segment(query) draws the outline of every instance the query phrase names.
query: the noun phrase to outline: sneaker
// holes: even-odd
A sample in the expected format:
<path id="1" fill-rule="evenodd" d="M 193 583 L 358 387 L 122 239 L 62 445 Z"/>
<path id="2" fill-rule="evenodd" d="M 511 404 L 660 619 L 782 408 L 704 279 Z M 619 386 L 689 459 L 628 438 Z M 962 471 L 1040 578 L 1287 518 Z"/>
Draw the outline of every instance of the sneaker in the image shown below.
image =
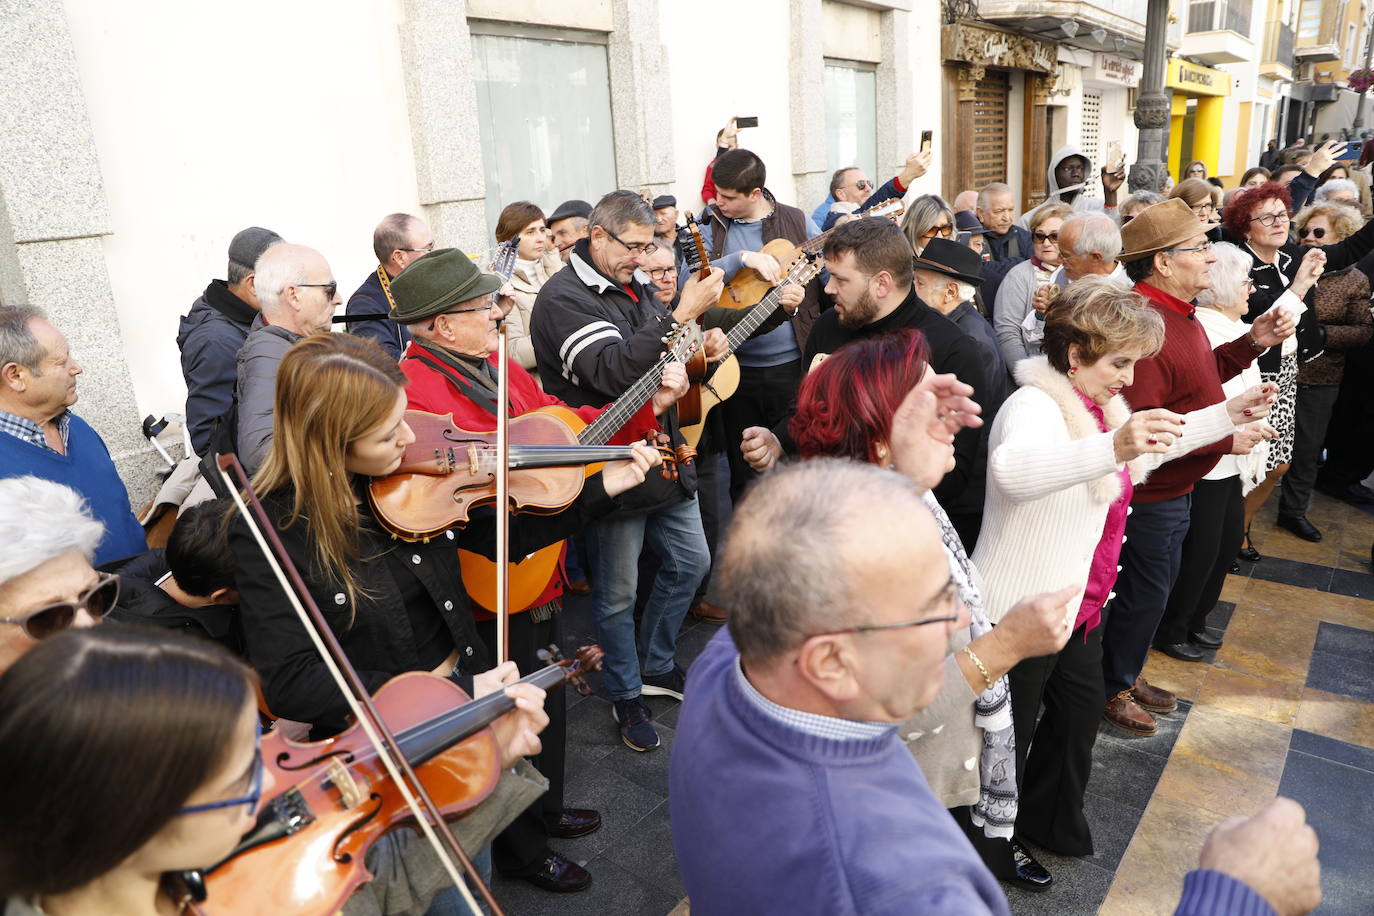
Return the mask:
<path id="1" fill-rule="evenodd" d="M 642 679 L 641 696 L 663 696 L 682 701 L 685 687 L 685 672 L 680 666 L 675 664 L 671 670 L 662 674 L 645 676 Z"/>
<path id="2" fill-rule="evenodd" d="M 650 721 L 653 714 L 640 697 L 614 701 L 612 710 L 613 718 L 619 725 L 622 741 L 634 751 L 645 752 L 657 748 L 660 744 L 659 736 Z"/>

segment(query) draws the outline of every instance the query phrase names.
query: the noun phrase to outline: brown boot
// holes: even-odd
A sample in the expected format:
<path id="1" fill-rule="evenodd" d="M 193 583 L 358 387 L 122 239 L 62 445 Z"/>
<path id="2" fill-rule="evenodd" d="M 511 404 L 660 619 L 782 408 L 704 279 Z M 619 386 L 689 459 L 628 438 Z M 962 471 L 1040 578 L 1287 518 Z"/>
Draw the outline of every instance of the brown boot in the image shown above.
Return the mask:
<path id="1" fill-rule="evenodd" d="M 1153 713 L 1166 714 L 1174 712 L 1177 708 L 1177 697 L 1171 692 L 1148 684 L 1143 677 L 1137 677 L 1133 687 L 1130 692 L 1131 697 L 1140 706 Z"/>
<path id="2" fill-rule="evenodd" d="M 1152 736 L 1157 732 L 1157 726 L 1152 716 L 1146 712 L 1132 699 L 1130 689 L 1120 692 L 1107 702 L 1104 712 L 1104 718 L 1110 724 L 1135 736 Z"/>
<path id="3" fill-rule="evenodd" d="M 711 623 L 724 624 L 727 619 L 726 610 L 704 600 L 692 606 L 688 612 L 695 618 Z"/>

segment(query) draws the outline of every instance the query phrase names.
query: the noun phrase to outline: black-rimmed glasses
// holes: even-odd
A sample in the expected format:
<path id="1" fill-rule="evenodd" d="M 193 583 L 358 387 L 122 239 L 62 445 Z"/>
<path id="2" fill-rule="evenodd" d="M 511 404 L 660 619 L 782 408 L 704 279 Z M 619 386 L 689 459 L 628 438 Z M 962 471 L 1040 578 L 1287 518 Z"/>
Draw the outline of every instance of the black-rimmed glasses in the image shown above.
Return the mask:
<path id="1" fill-rule="evenodd" d="M 652 254 L 658 246 L 652 242 L 641 245 L 632 245 L 619 238 L 616 234 L 607 229 L 603 226 L 602 228 L 609 237 L 625 248 L 632 254 L 637 254 L 646 256 Z"/>
<path id="2" fill-rule="evenodd" d="M 433 251 L 435 247 L 435 243 L 431 242 L 428 246 L 419 248 L 412 248 L 402 247 L 395 249 L 401 251 L 415 253 L 429 253 Z"/>
<path id="3" fill-rule="evenodd" d="M 116 605 L 120 588 L 120 578 L 116 575 L 104 575 L 93 585 L 80 594 L 74 602 L 58 602 L 41 607 L 21 617 L 0 617 L 0 623 L 18 624 L 29 638 L 40 641 L 70 627 L 82 608 L 93 618 L 101 618 Z"/>
<path id="4" fill-rule="evenodd" d="M 852 633 L 860 634 L 864 633 L 923 626 L 933 624 L 958 622 L 960 616 L 958 584 L 951 575 L 946 584 L 927 607 L 927 612 L 941 607 L 953 607 L 953 613 L 934 617 L 927 617 L 915 620 L 888 624 L 875 624 L 863 625 L 815 634 L 811 636 L 834 635 Z"/>
<path id="5" fill-rule="evenodd" d="M 327 298 L 331 300 L 334 298 L 337 292 L 338 285 L 336 281 L 322 284 L 301 283 L 292 285 L 299 287 L 318 288 L 325 290 Z"/>
<path id="6" fill-rule="evenodd" d="M 646 269 L 647 275 L 656 283 L 660 283 L 672 274 L 676 274 L 677 271 L 675 267 L 665 267 L 667 268 L 650 269 Z"/>
<path id="7" fill-rule="evenodd" d="M 1282 222 L 1286 223 L 1290 221 L 1290 216 L 1285 212 L 1280 213 L 1275 213 L 1263 214 L 1252 218 L 1248 221 L 1254 222 L 1258 222 L 1265 227 L 1272 227 L 1277 222 Z"/>

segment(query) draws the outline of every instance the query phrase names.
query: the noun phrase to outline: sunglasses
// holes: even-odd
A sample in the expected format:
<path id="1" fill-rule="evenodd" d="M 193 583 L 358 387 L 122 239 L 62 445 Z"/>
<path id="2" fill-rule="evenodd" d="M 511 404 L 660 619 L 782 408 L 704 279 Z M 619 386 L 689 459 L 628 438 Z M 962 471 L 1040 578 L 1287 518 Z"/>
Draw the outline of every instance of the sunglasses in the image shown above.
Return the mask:
<path id="1" fill-rule="evenodd" d="M 41 641 L 71 626 L 80 610 L 84 609 L 93 618 L 102 618 L 116 605 L 120 588 L 119 576 L 106 574 L 85 591 L 73 602 L 59 602 L 41 607 L 21 617 L 13 618 L 6 617 L 0 618 L 0 623 L 18 624 L 27 636 L 34 641 Z"/>
<path id="2" fill-rule="evenodd" d="M 1037 230 L 1033 234 L 1034 240 L 1038 243 L 1042 243 L 1048 241 L 1057 244 L 1058 240 L 1058 231 L 1046 233 Z"/>
<path id="3" fill-rule="evenodd" d="M 1319 240 L 1325 237 L 1326 231 L 1324 227 L 1304 227 L 1298 230 L 1298 237 L 1305 238 L 1310 235 Z"/>
<path id="4" fill-rule="evenodd" d="M 954 231 L 953 226 L 947 223 L 938 225 L 932 227 L 924 233 L 924 237 L 932 237 L 937 234 L 947 238 L 951 237 Z"/>
<path id="5" fill-rule="evenodd" d="M 855 182 L 855 188 L 859 190 L 868 190 L 873 188 L 874 186 L 872 181 L 866 179 Z"/>
<path id="6" fill-rule="evenodd" d="M 304 283 L 295 285 L 299 287 L 318 288 L 325 290 L 327 298 L 332 301 L 336 294 L 338 286 L 337 281 L 323 284 L 310 284 Z"/>

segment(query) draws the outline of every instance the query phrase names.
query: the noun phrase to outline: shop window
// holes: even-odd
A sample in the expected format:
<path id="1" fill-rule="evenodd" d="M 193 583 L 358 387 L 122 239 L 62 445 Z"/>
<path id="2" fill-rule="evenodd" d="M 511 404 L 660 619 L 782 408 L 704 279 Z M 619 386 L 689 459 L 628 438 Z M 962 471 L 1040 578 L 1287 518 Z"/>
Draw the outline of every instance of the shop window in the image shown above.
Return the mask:
<path id="1" fill-rule="evenodd" d="M 506 27 L 499 23 L 471 22 L 474 68 L 486 192 L 486 215 L 489 231 L 493 231 L 500 212 L 507 204 L 519 200 L 531 200 L 548 212 L 565 200 L 575 198 L 594 201 L 617 186 L 606 45 L 603 33 Z M 455 132 L 471 128 L 454 124 Z"/>
<path id="2" fill-rule="evenodd" d="M 831 170 L 858 165 L 875 183 L 881 184 L 885 177 L 878 175 L 876 156 L 876 70 L 872 64 L 831 59 L 826 59 L 824 71 L 824 96 L 825 100 L 827 160 Z"/>

